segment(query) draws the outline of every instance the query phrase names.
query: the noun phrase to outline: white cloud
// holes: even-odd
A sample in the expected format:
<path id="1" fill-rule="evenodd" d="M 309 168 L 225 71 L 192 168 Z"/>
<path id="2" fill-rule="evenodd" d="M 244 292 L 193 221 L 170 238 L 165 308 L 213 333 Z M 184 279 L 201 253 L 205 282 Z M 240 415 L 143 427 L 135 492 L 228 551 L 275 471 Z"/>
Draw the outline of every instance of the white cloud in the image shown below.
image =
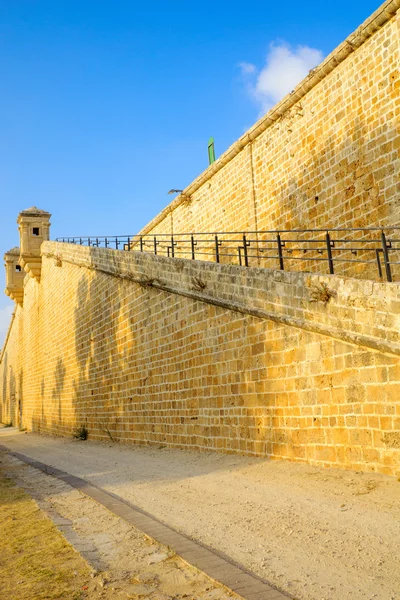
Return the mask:
<path id="1" fill-rule="evenodd" d="M 247 84 L 250 93 L 260 106 L 263 112 L 267 111 L 297 86 L 305 76 L 323 60 L 324 56 L 320 50 L 306 46 L 291 47 L 288 43 L 272 43 L 266 57 L 265 65 L 259 70 L 249 63 L 242 63 L 238 64 L 244 76 L 253 76 L 253 80 L 250 86 Z"/>
<path id="2" fill-rule="evenodd" d="M 12 314 L 14 309 L 13 305 L 8 305 L 0 309 L 0 348 L 2 348 L 5 338 L 7 332 L 10 324 Z"/>
<path id="3" fill-rule="evenodd" d="M 241 62 L 237 65 L 239 68 L 243 76 L 254 74 L 257 70 L 255 65 L 247 62 Z"/>

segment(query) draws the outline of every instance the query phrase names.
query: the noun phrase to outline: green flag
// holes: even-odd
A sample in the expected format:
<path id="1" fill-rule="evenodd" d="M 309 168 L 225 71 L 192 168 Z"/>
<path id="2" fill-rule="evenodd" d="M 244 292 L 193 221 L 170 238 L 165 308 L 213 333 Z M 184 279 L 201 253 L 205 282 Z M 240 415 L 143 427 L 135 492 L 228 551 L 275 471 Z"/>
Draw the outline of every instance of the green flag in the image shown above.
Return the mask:
<path id="1" fill-rule="evenodd" d="M 210 165 L 216 160 L 215 157 L 214 140 L 215 139 L 211 137 L 209 140 L 208 145 L 208 153 L 209 165 Z"/>

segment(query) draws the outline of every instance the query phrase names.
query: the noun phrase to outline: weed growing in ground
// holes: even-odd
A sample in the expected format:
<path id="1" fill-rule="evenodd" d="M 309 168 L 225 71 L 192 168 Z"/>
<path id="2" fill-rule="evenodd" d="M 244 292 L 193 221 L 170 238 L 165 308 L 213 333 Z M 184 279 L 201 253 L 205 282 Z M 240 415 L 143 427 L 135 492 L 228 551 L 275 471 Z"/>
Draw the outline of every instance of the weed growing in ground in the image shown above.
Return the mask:
<path id="1" fill-rule="evenodd" d="M 83 440 L 87 440 L 88 436 L 88 430 L 85 426 L 81 426 L 74 429 L 73 434 L 73 438 L 76 439 Z"/>

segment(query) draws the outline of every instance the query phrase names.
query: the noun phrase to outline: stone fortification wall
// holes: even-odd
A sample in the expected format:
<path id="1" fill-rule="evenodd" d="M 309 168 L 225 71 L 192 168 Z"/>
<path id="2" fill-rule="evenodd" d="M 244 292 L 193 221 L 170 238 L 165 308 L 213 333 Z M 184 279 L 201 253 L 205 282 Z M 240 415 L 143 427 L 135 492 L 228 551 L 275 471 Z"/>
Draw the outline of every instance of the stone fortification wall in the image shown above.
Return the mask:
<path id="1" fill-rule="evenodd" d="M 302 228 L 355 228 L 399 225 L 400 171 L 400 21 L 400 0 L 388 0 L 376 13 L 342 44 L 287 97 L 254 126 L 162 212 L 142 230 L 141 234 L 197 232 L 275 230 Z"/>
<path id="2" fill-rule="evenodd" d="M 398 475 L 400 466 L 400 392 L 399 285 L 318 275 L 262 270 L 254 264 L 247 269 L 232 265 L 190 261 L 49 242 L 39 245 L 48 235 L 50 214 L 34 207 L 20 213 L 21 252 L 19 261 L 27 274 L 23 288 L 9 264 L 8 289 L 19 303 L 0 360 L 1 419 L 40 432 L 70 435 L 76 427 L 87 427 L 91 438 L 246 453 Z M 252 128 L 144 229 L 141 234 L 178 234 L 183 232 L 276 230 L 302 228 L 399 226 L 400 170 L 400 11 L 400 0 L 387 0 L 381 8 L 300 84 L 296 90 Z M 257 266 L 278 267 L 263 260 L 258 246 Z M 373 275 L 354 266 L 357 275 L 376 277 L 376 262 Z M 315 263 L 302 267 L 311 271 Z"/>
<path id="3" fill-rule="evenodd" d="M 32 278 L 26 282 L 23 308 L 19 306 L 0 362 L 0 390 L 2 394 L 2 418 L 36 431 L 70 436 L 75 427 L 86 426 L 92 439 L 110 439 L 125 442 L 245 453 L 397 475 L 400 465 L 400 380 L 399 285 L 258 269 L 170 259 L 148 255 L 45 242 L 42 247 L 43 262 L 40 283 Z"/>

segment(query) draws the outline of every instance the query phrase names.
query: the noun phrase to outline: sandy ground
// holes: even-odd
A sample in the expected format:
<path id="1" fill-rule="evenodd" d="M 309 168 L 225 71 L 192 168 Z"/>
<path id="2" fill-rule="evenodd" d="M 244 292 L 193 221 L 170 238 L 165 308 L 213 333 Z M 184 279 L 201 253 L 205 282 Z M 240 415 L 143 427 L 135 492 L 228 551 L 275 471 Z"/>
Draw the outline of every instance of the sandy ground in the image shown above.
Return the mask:
<path id="1" fill-rule="evenodd" d="M 130 447 L 90 442 L 80 442 L 31 434 L 6 435 L 3 429 L 0 442 L 10 448 L 85 479 L 129 501 L 191 537 L 225 553 L 235 561 L 266 579 L 298 600 L 400 600 L 400 483 L 396 479 L 378 475 L 317 468 L 307 465 L 228 455 L 145 447 Z"/>
<path id="2" fill-rule="evenodd" d="M 189 566 L 169 549 L 153 541 L 123 520 L 113 515 L 106 509 L 60 480 L 50 477 L 12 457 L 0 451 L 0 463 L 9 477 L 15 480 L 18 485 L 26 490 L 61 530 L 67 539 L 82 555 L 92 568 L 90 575 L 83 588 L 82 598 L 105 600 L 136 600 L 140 598 L 152 600 L 240 600 L 239 596 L 216 584 L 202 573 Z"/>

